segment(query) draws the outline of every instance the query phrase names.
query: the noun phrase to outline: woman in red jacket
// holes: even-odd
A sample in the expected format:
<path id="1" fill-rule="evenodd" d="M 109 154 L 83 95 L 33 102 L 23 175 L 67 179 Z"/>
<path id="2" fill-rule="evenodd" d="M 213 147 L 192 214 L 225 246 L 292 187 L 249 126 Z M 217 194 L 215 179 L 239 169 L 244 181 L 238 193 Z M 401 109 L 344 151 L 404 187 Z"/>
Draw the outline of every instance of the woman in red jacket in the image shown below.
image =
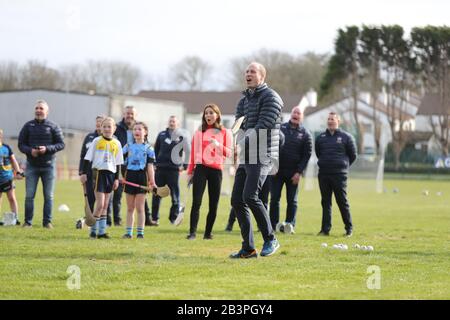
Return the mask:
<path id="1" fill-rule="evenodd" d="M 188 181 L 192 181 L 193 187 L 193 200 L 190 218 L 190 232 L 186 239 L 192 240 L 196 238 L 196 234 L 199 217 L 199 212 L 207 181 L 208 183 L 209 205 L 209 211 L 207 217 L 204 239 L 213 239 L 212 230 L 216 218 L 221 189 L 223 164 L 226 158 L 231 156 L 232 136 L 230 131 L 224 128 L 221 122 L 221 112 L 218 106 L 214 104 L 207 104 L 204 109 L 202 119 L 202 126 L 194 133 L 188 170 Z"/>

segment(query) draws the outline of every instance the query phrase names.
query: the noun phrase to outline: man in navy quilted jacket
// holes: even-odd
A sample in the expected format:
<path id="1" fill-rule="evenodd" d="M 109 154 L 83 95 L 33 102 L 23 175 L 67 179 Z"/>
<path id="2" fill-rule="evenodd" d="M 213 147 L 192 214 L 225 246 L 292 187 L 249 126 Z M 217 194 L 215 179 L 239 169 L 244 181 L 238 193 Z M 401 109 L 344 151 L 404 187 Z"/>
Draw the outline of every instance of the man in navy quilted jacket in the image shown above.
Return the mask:
<path id="1" fill-rule="evenodd" d="M 53 122 L 48 120 L 49 106 L 44 100 L 37 100 L 35 107 L 35 119 L 25 123 L 19 134 L 18 145 L 20 151 L 26 155 L 27 159 L 26 170 L 25 174 L 26 178 L 25 217 L 24 227 L 31 227 L 34 213 L 34 200 L 39 178 L 42 180 L 44 196 L 43 223 L 44 228 L 52 229 L 52 213 L 54 186 L 56 178 L 56 167 L 55 163 L 56 157 L 56 152 L 63 150 L 65 146 L 61 128 Z"/>
<path id="2" fill-rule="evenodd" d="M 328 236 L 331 229 L 332 211 L 332 194 L 334 193 L 345 227 L 345 237 L 352 237 L 353 227 L 349 204 L 347 197 L 347 177 L 350 165 L 356 160 L 357 155 L 355 142 L 353 137 L 348 133 L 339 128 L 340 117 L 334 112 L 330 112 L 328 116 L 327 125 L 327 129 L 316 138 L 315 145 L 315 152 L 318 159 L 319 172 L 318 177 L 322 200 L 322 226 L 318 235 Z"/>
<path id="3" fill-rule="evenodd" d="M 287 233 L 294 233 L 294 228 L 296 224 L 296 218 L 298 191 L 300 180 L 306 168 L 312 152 L 312 140 L 311 135 L 302 124 L 304 116 L 301 107 L 297 106 L 292 109 L 289 121 L 281 125 L 281 130 L 285 140 L 284 144 L 280 149 L 280 167 L 278 173 L 272 177 L 271 184 L 270 218 L 271 218 L 272 228 Z M 285 223 L 279 223 L 280 213 L 280 202 L 283 186 L 286 185 L 286 198 L 287 204 Z"/>
<path id="4" fill-rule="evenodd" d="M 271 226 L 269 214 L 259 196 L 266 179 L 278 166 L 280 137 L 281 113 L 283 106 L 283 102 L 279 95 L 265 83 L 266 73 L 265 67 L 259 63 L 253 61 L 245 70 L 245 79 L 247 87 L 237 106 L 236 119 L 245 117 L 241 127 L 241 133 L 236 138 L 240 156 L 238 169 L 236 171 L 231 200 L 231 204 L 235 211 L 239 224 L 243 241 L 241 249 L 229 257 L 234 258 L 255 258 L 258 254 L 255 247 L 250 212 L 251 211 L 256 221 L 264 241 L 263 247 L 260 253 L 261 256 L 269 256 L 273 254 L 279 249 L 280 245 Z"/>

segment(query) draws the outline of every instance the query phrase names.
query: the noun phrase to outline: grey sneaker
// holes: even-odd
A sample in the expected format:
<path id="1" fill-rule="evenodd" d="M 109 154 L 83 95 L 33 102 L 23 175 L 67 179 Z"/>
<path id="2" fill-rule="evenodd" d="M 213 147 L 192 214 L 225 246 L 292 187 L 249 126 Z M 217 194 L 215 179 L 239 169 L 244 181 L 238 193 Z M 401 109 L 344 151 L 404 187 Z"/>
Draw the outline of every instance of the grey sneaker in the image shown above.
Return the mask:
<path id="1" fill-rule="evenodd" d="M 277 239 L 273 239 L 275 240 L 265 242 L 261 251 L 260 255 L 263 256 L 269 256 L 273 254 L 279 249 L 280 245 Z"/>
<path id="2" fill-rule="evenodd" d="M 285 223 L 283 222 L 279 222 L 276 226 L 276 232 L 280 232 L 284 233 L 285 231 Z"/>
<path id="3" fill-rule="evenodd" d="M 290 223 L 286 223 L 284 227 L 284 233 L 290 234 L 294 234 L 295 233 L 294 226 Z"/>

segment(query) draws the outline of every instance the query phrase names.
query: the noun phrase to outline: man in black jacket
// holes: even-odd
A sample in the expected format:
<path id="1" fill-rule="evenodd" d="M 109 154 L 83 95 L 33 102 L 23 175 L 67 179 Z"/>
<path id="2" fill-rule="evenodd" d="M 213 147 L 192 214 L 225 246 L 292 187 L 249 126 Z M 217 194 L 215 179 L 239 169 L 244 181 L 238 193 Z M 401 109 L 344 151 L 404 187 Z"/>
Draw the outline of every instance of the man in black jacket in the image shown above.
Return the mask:
<path id="1" fill-rule="evenodd" d="M 156 158 L 155 183 L 159 186 L 166 185 L 170 188 L 171 192 L 172 205 L 170 209 L 169 219 L 172 224 L 177 220 L 177 224 L 181 223 L 182 216 L 178 220 L 177 219 L 180 209 L 179 172 L 187 169 L 187 165 L 189 160 L 190 150 L 190 143 L 188 135 L 179 128 L 179 122 L 176 116 L 170 116 L 167 129 L 158 134 L 154 147 Z M 157 226 L 159 218 L 159 211 L 161 198 L 154 195 L 152 199 L 152 219 L 151 224 Z"/>
<path id="2" fill-rule="evenodd" d="M 269 256 L 276 252 L 280 246 L 271 225 L 269 215 L 259 196 L 262 188 L 267 177 L 278 163 L 279 141 L 279 133 L 283 103 L 279 95 L 265 83 L 266 71 L 263 65 L 253 62 L 246 68 L 245 77 L 247 88 L 237 106 L 236 118 L 245 117 L 241 127 L 244 133 L 237 137 L 237 143 L 240 154 L 239 166 L 236 172 L 231 201 L 239 223 L 243 240 L 241 250 L 232 254 L 230 258 L 250 258 L 257 257 L 254 241 L 249 208 L 252 212 L 265 241 L 260 256 Z"/>
<path id="3" fill-rule="evenodd" d="M 289 121 L 281 125 L 281 130 L 284 136 L 284 144 L 280 149 L 280 163 L 278 173 L 272 177 L 271 182 L 270 216 L 272 227 L 286 233 L 294 233 L 296 219 L 298 188 L 301 178 L 306 168 L 312 152 L 312 141 L 311 134 L 302 126 L 303 118 L 303 113 L 298 105 L 292 109 L 291 116 Z M 286 186 L 286 192 L 287 204 L 286 219 L 282 229 L 278 224 L 280 213 L 280 201 L 282 190 L 284 183 Z"/>
<path id="4" fill-rule="evenodd" d="M 43 222 L 43 226 L 48 229 L 52 229 L 52 213 L 54 186 L 56 178 L 56 166 L 55 162 L 56 156 L 56 152 L 63 150 L 65 146 L 62 131 L 58 125 L 47 119 L 49 111 L 49 106 L 44 100 L 37 100 L 35 107 L 35 119 L 25 123 L 19 134 L 18 145 L 20 151 L 26 155 L 27 159 L 26 170 L 25 174 L 26 178 L 25 217 L 24 227 L 31 227 L 34 214 L 34 200 L 37 188 L 39 178 L 41 178 L 43 187 L 44 197 Z"/>
<path id="5" fill-rule="evenodd" d="M 348 133 L 339 129 L 340 118 L 336 113 L 330 112 L 328 116 L 327 125 L 327 130 L 319 135 L 316 139 L 315 144 L 315 150 L 318 160 L 319 172 L 318 177 L 322 200 L 322 225 L 321 230 L 318 235 L 323 235 L 328 236 L 331 229 L 332 211 L 332 194 L 334 193 L 345 227 L 345 236 L 348 237 L 352 236 L 353 228 L 349 204 L 347 198 L 347 176 L 350 165 L 356 160 L 357 154 L 354 138 Z"/>

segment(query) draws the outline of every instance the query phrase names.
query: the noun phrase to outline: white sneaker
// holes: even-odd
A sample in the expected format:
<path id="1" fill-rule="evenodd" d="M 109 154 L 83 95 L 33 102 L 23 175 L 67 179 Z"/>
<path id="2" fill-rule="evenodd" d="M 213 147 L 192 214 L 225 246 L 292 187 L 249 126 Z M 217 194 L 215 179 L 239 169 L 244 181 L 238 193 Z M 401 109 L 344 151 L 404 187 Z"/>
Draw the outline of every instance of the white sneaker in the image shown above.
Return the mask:
<path id="1" fill-rule="evenodd" d="M 276 232 L 283 232 L 284 234 L 285 230 L 285 223 L 283 222 L 279 222 L 276 226 Z"/>
<path id="2" fill-rule="evenodd" d="M 178 214 L 177 218 L 175 219 L 173 223 L 175 226 L 179 226 L 182 222 L 184 217 L 184 208 L 182 208 Z"/>
<path id="3" fill-rule="evenodd" d="M 284 230 L 284 232 L 289 234 L 293 234 L 295 233 L 294 228 L 294 226 L 290 223 L 285 223 Z"/>

